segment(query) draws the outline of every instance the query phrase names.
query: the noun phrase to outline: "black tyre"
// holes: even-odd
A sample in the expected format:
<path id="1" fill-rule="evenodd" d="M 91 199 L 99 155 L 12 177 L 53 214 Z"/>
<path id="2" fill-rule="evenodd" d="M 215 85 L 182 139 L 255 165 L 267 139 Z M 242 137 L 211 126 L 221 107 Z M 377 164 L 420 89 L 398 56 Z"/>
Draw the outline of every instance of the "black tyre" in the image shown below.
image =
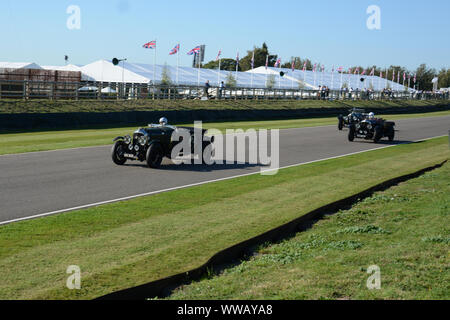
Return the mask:
<path id="1" fill-rule="evenodd" d="M 159 168 L 163 159 L 163 151 L 160 145 L 158 144 L 153 144 L 148 148 L 146 156 L 147 165 L 151 168 Z"/>
<path id="2" fill-rule="evenodd" d="M 351 142 L 353 142 L 355 138 L 355 127 L 354 125 L 350 125 L 349 130 L 348 136 L 348 140 Z"/>
<path id="3" fill-rule="evenodd" d="M 126 148 L 124 143 L 122 142 L 124 141 L 117 141 L 114 145 L 112 149 L 112 158 L 113 162 L 117 165 L 123 165 L 125 164 L 127 160 L 124 155 L 125 153 Z"/>
<path id="4" fill-rule="evenodd" d="M 213 144 L 210 142 L 203 143 L 203 144 L 202 158 L 202 164 L 209 165 L 210 165 L 211 159 L 214 154 L 208 154 L 206 159 L 205 156 L 205 149 L 211 145 Z"/>
<path id="5" fill-rule="evenodd" d="M 395 136 L 395 132 L 394 128 L 391 127 L 389 131 L 388 138 L 391 143 L 394 140 Z"/>
<path id="6" fill-rule="evenodd" d="M 340 131 L 342 131 L 344 126 L 344 122 L 342 118 L 339 118 L 338 129 Z"/>
<path id="7" fill-rule="evenodd" d="M 381 126 L 376 126 L 374 130 L 374 142 L 377 143 L 382 139 L 383 135 L 383 130 Z"/>

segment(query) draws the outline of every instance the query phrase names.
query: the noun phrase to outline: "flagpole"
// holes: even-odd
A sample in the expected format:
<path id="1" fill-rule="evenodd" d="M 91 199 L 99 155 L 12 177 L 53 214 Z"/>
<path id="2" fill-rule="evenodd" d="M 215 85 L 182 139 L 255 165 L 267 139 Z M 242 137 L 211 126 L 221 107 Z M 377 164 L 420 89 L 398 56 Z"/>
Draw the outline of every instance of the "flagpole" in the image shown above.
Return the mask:
<path id="1" fill-rule="evenodd" d="M 331 89 L 332 91 L 334 88 L 334 67 L 333 65 L 332 74 Z"/>
<path id="2" fill-rule="evenodd" d="M 155 40 L 155 45 L 156 43 L 155 48 L 154 61 L 153 76 L 153 85 L 157 84 L 155 83 L 156 79 L 156 58 L 157 50 L 156 52 L 157 48 L 157 40 Z"/>
<path id="3" fill-rule="evenodd" d="M 219 56 L 219 61 L 218 76 L 218 85 L 220 88 L 220 77 L 221 73 L 220 75 L 221 71 L 221 59 Z"/>
<path id="4" fill-rule="evenodd" d="M 180 57 L 181 45 L 180 45 L 178 50 L 177 57 L 177 85 L 179 85 L 179 61 Z"/>
<path id="5" fill-rule="evenodd" d="M 343 68 L 341 71 L 340 88 L 338 89 L 342 90 L 343 82 Z"/>

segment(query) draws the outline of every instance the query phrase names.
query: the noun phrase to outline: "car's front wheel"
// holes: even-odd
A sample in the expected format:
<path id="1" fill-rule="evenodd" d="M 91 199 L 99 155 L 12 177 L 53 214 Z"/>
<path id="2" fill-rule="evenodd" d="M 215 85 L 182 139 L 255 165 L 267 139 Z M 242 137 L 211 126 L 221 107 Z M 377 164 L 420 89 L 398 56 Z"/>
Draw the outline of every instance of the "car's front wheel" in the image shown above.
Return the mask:
<path id="1" fill-rule="evenodd" d="M 114 145 L 112 149 L 112 158 L 113 162 L 117 165 L 124 165 L 127 160 L 124 155 L 125 153 L 125 144 L 122 142 L 124 141 L 117 141 Z"/>
<path id="2" fill-rule="evenodd" d="M 148 148 L 146 156 L 147 165 L 151 168 L 159 168 L 163 159 L 163 151 L 160 145 L 156 144 L 153 144 Z"/>
<path id="3" fill-rule="evenodd" d="M 351 142 L 353 142 L 355 138 L 355 127 L 354 125 L 350 125 L 349 130 L 348 136 L 348 140 Z"/>
<path id="4" fill-rule="evenodd" d="M 382 139 L 383 135 L 383 130 L 381 126 L 376 126 L 374 130 L 374 142 L 377 143 Z"/>

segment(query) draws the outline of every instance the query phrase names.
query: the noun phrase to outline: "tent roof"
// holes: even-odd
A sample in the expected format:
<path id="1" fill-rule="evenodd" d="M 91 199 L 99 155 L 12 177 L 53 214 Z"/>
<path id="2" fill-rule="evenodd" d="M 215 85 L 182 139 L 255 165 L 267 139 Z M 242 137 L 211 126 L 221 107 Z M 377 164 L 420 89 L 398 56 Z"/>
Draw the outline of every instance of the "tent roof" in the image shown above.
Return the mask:
<path id="1" fill-rule="evenodd" d="M 42 69 L 40 66 L 34 63 L 28 62 L 0 62 L 0 68 L 19 69 Z"/>

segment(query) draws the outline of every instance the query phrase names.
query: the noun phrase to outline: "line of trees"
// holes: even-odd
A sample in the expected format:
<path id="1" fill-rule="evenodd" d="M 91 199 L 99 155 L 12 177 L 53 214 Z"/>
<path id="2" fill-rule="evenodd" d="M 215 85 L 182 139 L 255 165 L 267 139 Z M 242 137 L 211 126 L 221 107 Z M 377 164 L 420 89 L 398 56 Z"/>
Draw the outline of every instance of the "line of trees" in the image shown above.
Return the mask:
<path id="1" fill-rule="evenodd" d="M 438 88 L 450 88 L 450 69 L 442 68 L 439 72 L 433 68 L 429 68 L 426 64 L 422 64 L 415 70 L 409 70 L 405 67 L 392 65 L 388 68 L 387 79 L 392 80 L 393 75 L 396 82 L 400 71 L 400 83 L 403 83 L 403 73 L 411 76 L 410 86 L 414 87 L 413 78 L 416 74 L 416 87 L 422 90 L 432 90 L 432 79 L 437 75 L 439 79 Z M 278 54 L 271 54 L 266 43 L 263 43 L 261 47 L 255 46 L 253 50 L 247 51 L 247 55 L 240 59 L 238 71 L 247 71 L 252 68 L 251 61 L 254 53 L 254 69 L 266 65 L 266 57 L 269 56 L 268 61 L 268 66 L 273 67 L 278 58 Z M 298 57 L 291 57 L 290 61 L 286 62 L 281 65 L 282 68 L 291 68 L 292 61 L 294 61 L 295 69 L 302 70 L 306 62 L 306 70 L 313 71 L 314 65 L 311 59 Z M 352 71 L 359 67 L 360 73 L 365 69 L 368 75 L 374 68 L 376 77 L 382 72 L 385 79 L 386 77 L 386 68 L 379 67 L 375 65 L 366 67 L 358 66 L 353 66 Z M 221 60 L 221 70 L 236 71 L 236 59 L 225 58 Z M 219 65 L 219 61 L 214 60 L 205 64 L 202 68 L 213 69 L 218 69 Z M 316 63 L 317 71 L 321 71 L 322 63 Z M 408 85 L 408 77 L 404 83 Z M 343 71 L 348 72 L 348 69 Z"/>

